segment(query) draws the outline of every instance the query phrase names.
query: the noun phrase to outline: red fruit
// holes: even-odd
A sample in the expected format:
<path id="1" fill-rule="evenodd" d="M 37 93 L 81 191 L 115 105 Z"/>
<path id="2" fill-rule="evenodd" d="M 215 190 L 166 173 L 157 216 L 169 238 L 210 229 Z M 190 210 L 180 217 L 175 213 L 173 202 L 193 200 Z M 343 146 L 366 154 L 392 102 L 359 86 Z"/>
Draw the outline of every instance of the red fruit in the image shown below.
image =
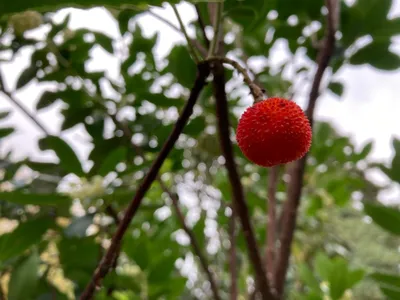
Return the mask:
<path id="1" fill-rule="evenodd" d="M 250 160 L 256 164 L 265 167 L 269 167 L 290 162 L 299 159 L 305 155 L 310 149 L 312 137 L 312 130 L 309 121 L 304 112 L 295 102 L 280 98 L 271 98 L 257 103 L 247 109 L 240 118 L 237 130 L 237 141 L 240 148 L 244 155 Z"/>

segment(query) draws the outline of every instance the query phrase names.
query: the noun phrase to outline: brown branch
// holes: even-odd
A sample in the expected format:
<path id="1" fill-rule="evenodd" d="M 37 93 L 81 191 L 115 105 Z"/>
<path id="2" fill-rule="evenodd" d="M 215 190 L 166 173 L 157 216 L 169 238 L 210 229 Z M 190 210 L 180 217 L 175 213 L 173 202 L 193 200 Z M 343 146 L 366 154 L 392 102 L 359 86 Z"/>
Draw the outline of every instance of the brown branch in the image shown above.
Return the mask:
<path id="1" fill-rule="evenodd" d="M 165 193 L 167 193 L 171 200 L 177 216 L 182 228 L 188 236 L 194 253 L 199 259 L 201 265 L 210 283 L 213 295 L 215 300 L 220 300 L 221 298 L 218 291 L 218 287 L 216 281 L 212 272 L 209 267 L 207 260 L 192 230 L 186 225 L 185 217 L 182 212 L 179 206 L 179 202 L 177 196 L 168 189 L 160 178 L 158 178 L 158 182 Z"/>
<path id="2" fill-rule="evenodd" d="M 110 245 L 106 253 L 103 257 L 99 265 L 95 271 L 91 280 L 80 297 L 81 300 L 85 300 L 92 299 L 96 288 L 100 286 L 102 280 L 107 274 L 111 265 L 116 252 L 123 237 L 138 209 L 146 193 L 155 179 L 163 163 L 174 146 L 185 126 L 189 118 L 192 114 L 194 106 L 202 90 L 206 84 L 206 80 L 210 72 L 208 64 L 201 63 L 198 67 L 198 72 L 196 80 L 190 94 L 188 101 L 176 123 L 174 128 L 164 145 L 155 161 L 153 163 L 148 173 L 139 187 L 134 197 L 128 207 L 122 220 L 113 237 Z"/>
<path id="3" fill-rule="evenodd" d="M 206 26 L 201 14 L 198 4 L 195 4 L 195 7 L 198 18 L 198 22 L 203 35 L 204 41 L 207 47 L 208 49 L 210 45 L 210 42 L 206 34 L 205 28 Z"/>
<path id="4" fill-rule="evenodd" d="M 226 167 L 228 171 L 228 175 L 232 191 L 234 208 L 240 220 L 248 248 L 248 255 L 255 271 L 255 280 L 264 300 L 271 299 L 275 299 L 271 292 L 268 280 L 266 276 L 264 265 L 262 262 L 252 226 L 250 222 L 248 209 L 245 198 L 244 192 L 236 166 L 234 158 L 232 143 L 230 139 L 230 134 L 229 117 L 227 99 L 225 88 L 226 81 L 223 67 L 221 63 L 215 63 L 213 71 L 213 83 L 218 124 L 219 135 L 222 151 L 226 161 Z"/>
<path id="5" fill-rule="evenodd" d="M 282 233 L 280 241 L 281 247 L 277 263 L 277 268 L 275 276 L 276 289 L 279 296 L 282 297 L 285 282 L 286 274 L 288 268 L 292 242 L 294 234 L 296 223 L 297 212 L 300 201 L 307 155 L 301 159 L 293 163 L 290 172 L 290 176 L 291 180 L 288 186 L 287 195 L 287 200 L 284 207 L 283 216 Z M 313 120 L 314 112 L 319 93 L 319 88 L 325 71 L 328 66 L 334 50 L 335 42 L 335 34 L 337 26 L 334 21 L 339 19 L 335 16 L 339 13 L 339 4 L 338 0 L 326 0 L 326 5 L 328 9 L 327 22 L 327 28 L 324 43 L 317 56 L 317 69 L 313 81 L 309 97 L 308 106 L 306 110 L 306 114 L 310 121 L 311 126 L 313 126 Z"/>
<path id="6" fill-rule="evenodd" d="M 229 221 L 229 228 L 228 226 L 230 244 L 229 253 L 230 260 L 229 263 L 231 283 L 230 288 L 230 299 L 233 300 L 237 300 L 238 296 L 238 285 L 237 280 L 238 278 L 237 261 L 236 240 L 237 242 L 236 235 L 236 215 L 234 211 L 233 207 L 231 207 L 232 211 L 232 213 L 231 217 Z"/>
<path id="7" fill-rule="evenodd" d="M 274 286 L 275 263 L 276 247 L 276 191 L 278 180 L 279 170 L 279 166 L 275 166 L 270 169 L 270 172 L 268 178 L 267 198 L 268 200 L 268 215 L 267 236 L 266 259 L 266 264 L 267 274 L 273 288 Z"/>

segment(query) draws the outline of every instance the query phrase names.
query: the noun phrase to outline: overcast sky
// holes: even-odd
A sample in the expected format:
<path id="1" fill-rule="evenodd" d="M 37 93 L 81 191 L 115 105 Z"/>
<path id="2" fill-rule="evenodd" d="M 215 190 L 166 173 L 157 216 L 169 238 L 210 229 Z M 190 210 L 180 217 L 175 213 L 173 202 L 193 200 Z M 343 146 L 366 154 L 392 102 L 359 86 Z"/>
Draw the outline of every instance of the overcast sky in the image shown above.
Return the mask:
<path id="1" fill-rule="evenodd" d="M 398 98 L 400 94 L 400 71 L 390 72 L 381 72 L 366 66 L 361 67 L 347 67 L 342 69 L 338 76 L 345 84 L 345 91 L 343 97 L 339 100 L 334 95 L 326 94 L 321 97 L 317 109 L 317 118 L 332 121 L 340 133 L 350 134 L 356 145 L 360 146 L 371 140 L 375 142 L 372 154 L 373 159 L 388 162 L 392 156 L 391 140 L 394 135 L 400 138 L 400 102 Z M 8 149 L 13 149 L 16 158 L 28 155 L 38 158 L 44 158 L 43 154 L 38 151 L 36 143 L 37 139 L 41 134 L 39 130 L 13 106 L 9 102 L 6 98 L 0 96 L 0 110 L 13 108 L 13 115 L 9 120 L 0 124 L 11 124 L 16 127 L 17 133 L 3 142 L 0 148 L 2 154 Z M 55 17 L 58 22 L 69 12 L 73 11 L 70 24 L 71 28 L 85 27 L 103 31 L 111 36 L 119 36 L 118 25 L 105 10 L 99 8 L 86 11 L 66 9 L 58 12 Z M 182 36 L 159 21 L 150 16 L 140 17 L 140 23 L 147 35 L 159 31 L 159 42 L 157 46 L 157 55 L 162 56 L 168 53 L 175 42 L 184 42 Z M 1 69 L 6 76 L 6 81 L 9 87 L 13 88 L 20 71 L 28 64 L 30 50 L 22 52 L 12 64 L 2 64 Z M 105 68 L 109 73 L 110 77 L 114 78 L 118 77 L 117 59 L 100 50 L 96 50 L 91 66 L 95 68 Z M 32 83 L 16 94 L 16 98 L 26 107 L 34 113 L 34 106 L 38 98 L 45 87 L 38 87 L 36 83 Z M 84 141 L 87 137 L 78 128 L 63 135 L 79 153 L 82 158 L 86 157 L 90 148 L 84 146 Z M 38 116 L 50 131 L 57 134 L 61 119 L 56 113 L 58 106 L 44 112 L 40 112 Z M 178 6 L 185 23 L 194 19 L 196 13 L 190 6 L 185 4 Z M 167 9 L 154 9 L 177 26 L 178 24 L 169 5 Z M 394 0 L 394 6 L 390 14 L 391 17 L 400 15 L 400 0 Z M 400 195 L 393 190 L 385 195 L 385 199 L 393 201 Z M 394 42 L 394 50 L 400 54 L 400 39 Z M 374 178 L 380 182 L 385 182 L 385 177 L 375 173 Z"/>

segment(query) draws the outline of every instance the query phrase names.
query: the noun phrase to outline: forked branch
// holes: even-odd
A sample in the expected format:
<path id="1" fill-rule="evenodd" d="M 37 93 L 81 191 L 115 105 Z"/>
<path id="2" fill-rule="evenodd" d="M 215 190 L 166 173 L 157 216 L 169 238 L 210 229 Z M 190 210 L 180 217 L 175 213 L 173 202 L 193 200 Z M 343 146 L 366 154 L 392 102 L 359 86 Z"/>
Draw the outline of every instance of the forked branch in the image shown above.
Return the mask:
<path id="1" fill-rule="evenodd" d="M 295 230 L 297 213 L 300 201 L 307 155 L 293 164 L 290 173 L 291 180 L 287 190 L 287 200 L 284 206 L 282 221 L 282 234 L 280 240 L 281 247 L 278 259 L 275 279 L 277 292 L 280 297 L 282 296 L 291 250 L 291 246 Z M 326 0 L 326 6 L 328 10 L 327 21 L 327 27 L 325 37 L 322 48 L 319 51 L 317 58 L 317 69 L 312 84 L 306 114 L 310 121 L 311 126 L 313 126 L 314 111 L 319 94 L 319 88 L 325 71 L 328 66 L 334 51 L 335 41 L 335 35 L 338 24 L 339 6 L 340 4 L 338 0 Z"/>
<path id="2" fill-rule="evenodd" d="M 123 237 L 138 209 L 146 193 L 155 179 L 163 163 L 172 149 L 183 130 L 189 118 L 192 114 L 194 106 L 202 90 L 206 84 L 206 80 L 210 72 L 208 64 L 201 63 L 203 64 L 199 64 L 197 77 L 186 105 L 177 121 L 173 130 L 162 148 L 160 153 L 152 165 L 148 173 L 139 187 L 134 197 L 128 207 L 123 218 L 120 223 L 109 247 L 95 271 L 91 280 L 80 297 L 81 300 L 88 300 L 92 298 L 96 288 L 100 286 L 102 279 L 107 275 L 119 246 Z"/>

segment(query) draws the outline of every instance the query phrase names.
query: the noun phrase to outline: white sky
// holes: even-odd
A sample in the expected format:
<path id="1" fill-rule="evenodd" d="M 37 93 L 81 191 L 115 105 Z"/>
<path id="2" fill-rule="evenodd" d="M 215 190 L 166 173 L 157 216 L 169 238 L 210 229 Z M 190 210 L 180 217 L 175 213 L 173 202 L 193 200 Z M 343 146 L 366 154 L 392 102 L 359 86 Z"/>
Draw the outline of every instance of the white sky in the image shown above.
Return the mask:
<path id="1" fill-rule="evenodd" d="M 373 159 L 388 162 L 393 154 L 391 147 L 391 140 L 393 136 L 400 137 L 400 102 L 398 98 L 400 94 L 400 71 L 390 72 L 381 72 L 369 67 L 346 67 L 337 75 L 345 84 L 345 92 L 341 100 L 330 94 L 324 94 L 320 99 L 317 108 L 317 118 L 332 121 L 336 128 L 343 134 L 350 134 L 357 146 L 362 145 L 371 139 L 375 142 L 372 154 Z M 28 155 L 38 158 L 50 157 L 39 152 L 37 148 L 37 140 L 41 133 L 18 109 L 12 106 L 6 98 L 0 96 L 0 110 L 12 108 L 13 114 L 6 123 L 14 125 L 18 131 L 11 138 L 7 138 L 0 146 L 1 153 L 8 149 L 13 149 L 16 156 L 21 157 Z M 118 37 L 118 25 L 105 10 L 98 8 L 87 11 L 73 10 L 70 23 L 72 29 L 84 27 L 102 31 L 111 36 Z M 184 42 L 183 37 L 172 29 L 150 16 L 142 16 L 139 22 L 147 35 L 159 31 L 159 42 L 157 46 L 157 55 L 163 56 L 168 53 L 175 42 Z M 6 76 L 6 81 L 9 87 L 13 87 L 20 71 L 28 64 L 30 50 L 21 53 L 13 63 L 1 66 L 2 71 Z M 116 78 L 118 74 L 117 64 L 118 60 L 98 49 L 90 66 L 107 70 L 112 78 Z M 35 104 L 43 89 L 33 82 L 16 94 L 16 98 L 33 113 Z M 86 158 L 90 148 L 84 146 L 85 135 L 83 131 L 78 128 L 61 135 L 67 139 L 82 158 Z M 57 107 L 50 110 L 36 114 L 52 133 L 57 133 L 61 119 L 57 114 Z M 195 18 L 195 12 L 188 4 L 178 5 L 178 7 L 186 24 Z M 172 10 L 169 6 L 164 9 L 153 10 L 178 25 Z M 400 0 L 394 0 L 391 16 L 400 16 Z M 393 201 L 400 194 L 392 191 L 383 198 Z M 70 9 L 58 12 L 55 17 L 60 22 Z M 374 178 L 380 182 L 384 182 L 385 177 L 378 174 L 372 174 Z M 400 54 L 400 40 L 396 40 L 394 48 Z"/>

